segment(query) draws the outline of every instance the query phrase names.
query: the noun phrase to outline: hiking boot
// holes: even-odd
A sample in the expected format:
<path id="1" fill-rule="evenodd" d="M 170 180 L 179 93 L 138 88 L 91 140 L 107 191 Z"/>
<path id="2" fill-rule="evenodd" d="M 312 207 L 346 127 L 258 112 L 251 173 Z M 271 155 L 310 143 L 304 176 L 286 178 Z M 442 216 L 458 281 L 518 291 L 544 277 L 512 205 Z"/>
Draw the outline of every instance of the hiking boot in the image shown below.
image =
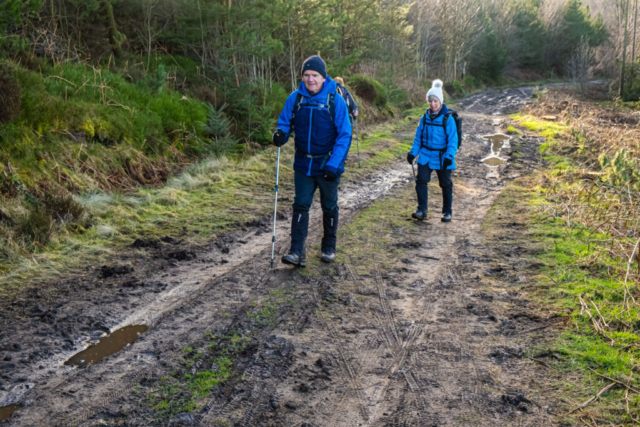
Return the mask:
<path id="1" fill-rule="evenodd" d="M 321 261 L 325 262 L 326 263 L 330 263 L 334 262 L 335 258 L 335 253 L 333 252 L 322 252 Z"/>
<path id="2" fill-rule="evenodd" d="M 426 219 L 427 217 L 427 212 L 424 212 L 420 210 L 415 211 L 417 212 L 412 213 L 412 217 L 416 219 L 421 221 Z"/>
<path id="3" fill-rule="evenodd" d="M 282 263 L 296 266 L 305 267 L 306 265 L 306 257 L 303 256 L 295 253 L 290 252 L 286 255 L 285 255 L 281 258 Z"/>
<path id="4" fill-rule="evenodd" d="M 452 218 L 452 217 L 451 213 L 444 213 L 441 219 L 442 222 L 450 222 Z"/>

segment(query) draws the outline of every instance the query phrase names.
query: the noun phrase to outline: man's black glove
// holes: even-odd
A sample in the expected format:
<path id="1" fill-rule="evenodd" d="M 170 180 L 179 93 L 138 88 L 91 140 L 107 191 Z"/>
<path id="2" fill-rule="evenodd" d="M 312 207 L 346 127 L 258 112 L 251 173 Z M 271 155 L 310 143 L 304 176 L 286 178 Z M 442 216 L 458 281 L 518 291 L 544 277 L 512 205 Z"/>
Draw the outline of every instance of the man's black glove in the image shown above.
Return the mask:
<path id="1" fill-rule="evenodd" d="M 443 167 L 445 170 L 450 166 L 452 165 L 452 160 L 448 158 L 445 158 L 443 162 Z"/>
<path id="2" fill-rule="evenodd" d="M 336 174 L 333 172 L 325 169 L 323 178 L 327 181 L 330 182 L 334 182 L 337 178 L 337 174 Z"/>
<path id="3" fill-rule="evenodd" d="M 407 156 L 407 160 L 409 164 L 413 164 L 414 160 L 415 160 L 416 156 L 415 156 L 410 153 L 408 153 Z"/>
<path id="4" fill-rule="evenodd" d="M 287 134 L 283 131 L 281 129 L 277 129 L 275 133 L 273 135 L 273 144 L 277 147 L 279 147 L 283 145 L 287 142 L 288 138 L 288 134 Z"/>

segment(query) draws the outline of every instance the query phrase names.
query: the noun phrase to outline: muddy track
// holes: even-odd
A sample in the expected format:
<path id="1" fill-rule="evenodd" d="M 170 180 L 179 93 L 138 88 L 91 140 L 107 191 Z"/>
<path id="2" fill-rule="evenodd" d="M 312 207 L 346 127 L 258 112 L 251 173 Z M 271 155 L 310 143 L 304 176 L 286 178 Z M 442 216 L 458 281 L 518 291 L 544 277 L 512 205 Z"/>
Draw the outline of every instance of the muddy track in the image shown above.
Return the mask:
<path id="1" fill-rule="evenodd" d="M 485 295 L 486 252 L 480 224 L 507 180 L 518 175 L 506 165 L 491 169 L 479 162 L 490 150 L 482 135 L 501 130 L 501 114 L 519 109 L 530 96 L 531 88 L 478 94 L 462 102 L 466 138 L 455 177 L 454 222 L 444 225 L 431 219 L 410 240 L 424 242 L 418 255 L 393 271 L 372 271 L 365 277 L 358 277 L 349 262 L 337 266 L 334 273 L 319 279 L 301 277 L 297 271 L 282 266 L 269 270 L 270 234 L 268 221 L 245 227 L 200 251 L 186 249 L 189 261 L 159 261 L 150 268 L 96 279 L 100 271 L 89 272 L 86 279 L 69 282 L 65 301 L 54 300 L 52 293 L 14 301 L 13 312 L 3 314 L 0 336 L 0 406 L 17 402 L 25 404 L 6 424 L 18 426 L 51 425 L 96 425 L 104 418 L 116 418 L 128 425 L 164 424 L 147 419 L 143 410 L 122 410 L 123 405 L 130 406 L 132 390 L 145 379 L 161 377 L 173 369 L 184 345 L 200 340 L 205 331 L 223 332 L 246 327 L 246 314 L 253 303 L 278 288 L 293 287 L 296 303 L 279 315 L 277 324 L 260 330 L 258 343 L 243 369 L 240 391 L 224 390 L 211 398 L 194 418 L 198 425 L 213 425 L 220 420 L 233 420 L 237 425 L 330 426 L 551 425 L 554 418 L 539 404 L 517 400 L 528 392 L 529 383 L 539 374 L 533 366 L 517 360 L 518 338 L 509 334 L 509 312 L 520 303 L 517 295 Z M 356 184 L 344 182 L 341 187 L 341 219 L 344 225 L 376 199 L 399 197 L 412 184 L 409 167 L 402 161 Z M 132 345 L 96 364 L 82 369 L 64 366 L 63 362 L 85 347 L 88 339 L 130 324 L 146 324 L 151 328 Z M 289 222 L 284 214 L 278 222 L 276 251 L 281 255 L 288 247 Z M 311 218 L 310 246 L 320 240 L 320 212 L 316 203 Z M 348 304 L 331 304 L 331 312 L 325 311 L 327 297 L 335 288 Z M 286 363 L 272 355 L 274 347 L 292 348 Z M 318 383 L 304 396 L 296 391 L 301 380 Z M 349 285 L 368 297 L 363 302 L 347 297 Z M 438 196 L 430 198 L 430 212 L 438 212 Z M 501 155 L 507 158 L 510 150 L 507 145 Z M 406 236 L 398 236 L 398 243 L 406 242 Z"/>

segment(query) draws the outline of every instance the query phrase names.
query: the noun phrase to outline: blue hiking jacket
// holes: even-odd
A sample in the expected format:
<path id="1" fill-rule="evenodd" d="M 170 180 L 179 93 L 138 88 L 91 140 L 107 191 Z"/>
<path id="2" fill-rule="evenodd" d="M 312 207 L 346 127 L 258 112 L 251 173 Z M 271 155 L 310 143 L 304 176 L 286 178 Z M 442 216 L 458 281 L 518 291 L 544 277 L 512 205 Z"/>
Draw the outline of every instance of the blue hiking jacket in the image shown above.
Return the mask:
<path id="1" fill-rule="evenodd" d="M 295 134 L 294 140 L 296 152 L 294 164 L 294 169 L 308 176 L 314 176 L 323 175 L 325 170 L 341 175 L 344 171 L 344 164 L 351 145 L 352 130 L 345 101 L 336 91 L 336 82 L 327 76 L 322 89 L 316 94 L 311 96 L 302 81 L 296 90 L 286 100 L 284 108 L 279 117 L 277 127 L 289 135 L 293 130 Z M 303 100 L 294 118 L 293 129 L 291 129 L 291 117 L 298 92 L 303 95 Z M 328 100 L 331 93 L 335 94 L 334 98 L 335 120 L 332 120 L 328 107 Z"/>
<path id="2" fill-rule="evenodd" d="M 448 158 L 452 160 L 452 164 L 447 169 L 456 169 L 455 157 L 458 149 L 458 140 L 456 124 L 453 117 L 448 118 L 447 123 L 446 134 L 443 125 L 444 117 L 449 110 L 444 103 L 441 109 L 437 116 L 433 120 L 426 111 L 426 129 L 423 123 L 423 119 L 421 116 L 410 153 L 415 156 L 419 156 L 416 162 L 420 165 L 428 164 L 430 169 L 435 170 L 441 170 L 444 159 Z"/>

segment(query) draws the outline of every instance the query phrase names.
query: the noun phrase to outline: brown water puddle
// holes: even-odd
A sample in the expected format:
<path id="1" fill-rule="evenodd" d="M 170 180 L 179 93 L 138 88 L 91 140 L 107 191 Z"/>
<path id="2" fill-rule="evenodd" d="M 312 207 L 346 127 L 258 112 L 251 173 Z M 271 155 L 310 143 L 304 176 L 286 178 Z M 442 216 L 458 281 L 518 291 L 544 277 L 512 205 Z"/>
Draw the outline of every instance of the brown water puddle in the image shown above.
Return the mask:
<path id="1" fill-rule="evenodd" d="M 507 140 L 508 141 L 511 138 L 507 135 L 498 133 L 496 134 L 483 136 L 483 138 L 491 141 L 492 143 L 491 151 L 497 156 Z"/>
<path id="2" fill-rule="evenodd" d="M 18 404 L 11 404 L 13 405 L 9 405 L 1 407 L 0 408 L 0 421 L 6 420 L 6 419 L 10 418 L 12 414 L 21 408 L 22 408 L 22 405 Z"/>
<path id="3" fill-rule="evenodd" d="M 506 161 L 505 160 L 498 157 L 492 156 L 493 157 L 489 157 L 482 160 L 483 163 L 489 166 L 496 167 L 506 163 Z"/>
<path id="4" fill-rule="evenodd" d="M 141 334 L 148 330 L 148 326 L 144 325 L 131 325 L 117 330 L 109 335 L 100 339 L 96 344 L 92 345 L 85 350 L 75 355 L 65 362 L 64 365 L 71 365 L 81 367 L 95 363 L 111 355 L 116 353 L 126 346 L 135 342 Z"/>

